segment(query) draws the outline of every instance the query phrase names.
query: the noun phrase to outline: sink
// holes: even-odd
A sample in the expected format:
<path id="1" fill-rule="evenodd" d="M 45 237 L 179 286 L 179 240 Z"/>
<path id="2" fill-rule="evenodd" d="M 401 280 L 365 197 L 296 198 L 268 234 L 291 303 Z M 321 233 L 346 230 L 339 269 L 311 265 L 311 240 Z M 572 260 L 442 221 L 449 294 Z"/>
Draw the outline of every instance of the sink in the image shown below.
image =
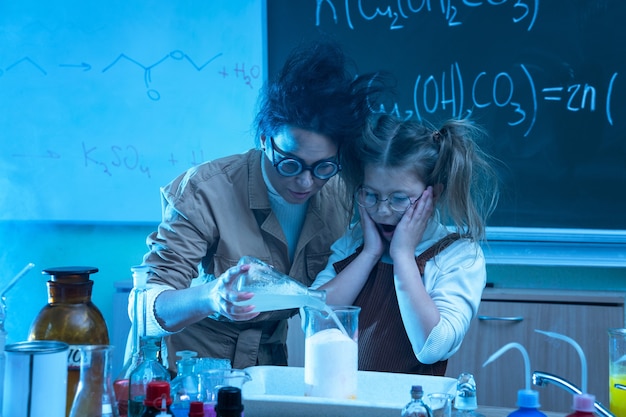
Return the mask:
<path id="1" fill-rule="evenodd" d="M 358 371 L 358 381 L 357 400 L 341 400 L 304 396 L 304 367 L 256 366 L 244 369 L 251 375 L 251 380 L 242 387 L 244 414 L 257 417 L 272 417 L 297 415 L 301 417 L 398 417 L 402 409 L 410 400 L 411 385 L 422 385 L 425 395 L 434 392 L 445 392 L 456 394 L 456 379 L 444 377 L 365 371 Z"/>

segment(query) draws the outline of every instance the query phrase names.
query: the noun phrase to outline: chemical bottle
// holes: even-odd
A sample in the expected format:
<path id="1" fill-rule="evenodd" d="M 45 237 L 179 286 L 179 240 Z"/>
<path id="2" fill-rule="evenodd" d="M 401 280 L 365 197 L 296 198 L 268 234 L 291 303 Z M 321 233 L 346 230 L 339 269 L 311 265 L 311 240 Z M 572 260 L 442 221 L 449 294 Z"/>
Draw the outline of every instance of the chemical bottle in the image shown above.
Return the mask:
<path id="1" fill-rule="evenodd" d="M 250 299 L 236 304 L 241 305 L 255 305 L 254 312 L 261 312 L 288 309 L 293 309 L 308 306 L 321 310 L 325 309 L 326 294 L 325 290 L 314 290 L 275 269 L 256 258 L 248 256 L 244 256 L 239 260 L 238 265 L 251 265 L 247 273 L 239 276 L 234 285 L 235 289 L 242 292 L 253 292 L 255 296 Z"/>
<path id="2" fill-rule="evenodd" d="M 485 416 L 475 411 L 477 408 L 477 391 L 475 379 L 471 373 L 461 373 L 457 380 L 457 387 L 454 402 L 454 406 L 455 410 L 452 414 L 453 417 L 483 417 Z"/>
<path id="3" fill-rule="evenodd" d="M 177 376 L 171 382 L 171 388 L 172 404 L 171 409 L 175 417 L 187 417 L 189 412 L 190 402 L 193 401 L 202 400 L 200 378 L 196 370 L 197 357 L 197 352 L 186 350 L 175 352 L 181 359 L 177 361 Z"/>
<path id="4" fill-rule="evenodd" d="M 595 396 L 587 393 L 587 365 L 586 358 L 582 349 L 578 343 L 570 337 L 554 332 L 545 331 L 534 329 L 538 333 L 543 334 L 549 337 L 560 339 L 568 343 L 574 347 L 578 354 L 581 362 L 582 384 L 582 394 L 574 394 L 573 399 L 573 412 L 566 417 L 592 417 L 595 412 Z"/>
<path id="5" fill-rule="evenodd" d="M 595 412 L 595 396 L 590 394 L 575 394 L 573 398 L 573 412 L 567 415 L 567 417 L 593 417 Z"/>
<path id="6" fill-rule="evenodd" d="M 71 346 L 68 358 L 68 368 L 66 414 L 68 417 L 72 406 L 80 376 L 80 345 L 109 345 L 109 335 L 105 320 L 99 309 L 92 303 L 91 298 L 94 283 L 90 278 L 90 274 L 98 272 L 98 268 L 86 266 L 70 266 L 45 269 L 42 273 L 50 275 L 50 279 L 47 283 L 48 293 L 48 304 L 44 306 L 32 323 L 29 331 L 28 340 L 52 340 L 64 342 Z"/>
<path id="7" fill-rule="evenodd" d="M 507 416 L 510 417 L 547 417 L 543 412 L 539 411 L 540 406 L 539 399 L 539 394 L 536 390 L 523 389 L 518 391 L 517 402 L 518 410 L 514 411 Z"/>
<path id="8" fill-rule="evenodd" d="M 539 410 L 540 405 L 538 392 L 530 389 L 530 382 L 531 378 L 530 367 L 530 362 L 528 354 L 525 348 L 521 344 L 513 342 L 502 347 L 488 358 L 483 365 L 483 367 L 496 359 L 502 354 L 511 348 L 517 348 L 523 356 L 525 368 L 525 389 L 518 390 L 517 397 L 517 402 L 518 410 L 514 411 L 507 416 L 510 417 L 546 417 L 546 415 Z"/>
<path id="9" fill-rule="evenodd" d="M 145 401 L 149 383 L 155 381 L 167 382 L 169 390 L 171 378 L 169 372 L 160 362 L 158 357 L 160 338 L 147 336 L 140 341 L 141 355 L 143 359 L 135 369 L 131 372 L 129 380 L 129 390 L 128 417 L 141 417 L 145 409 Z M 168 389 L 168 396 L 171 402 L 170 392 Z"/>
<path id="10" fill-rule="evenodd" d="M 131 267 L 133 283 L 133 287 L 129 299 L 132 300 L 132 317 L 125 362 L 121 370 L 115 379 L 113 384 L 117 401 L 118 410 L 121 417 L 127 417 L 128 413 L 129 389 L 129 382 L 131 373 L 141 363 L 142 359 L 140 347 L 141 340 L 146 337 L 146 320 L 147 284 L 149 266 L 141 265 Z"/>
<path id="11" fill-rule="evenodd" d="M 410 392 L 411 396 L 411 400 L 406 405 L 403 409 L 401 413 L 401 417 L 432 417 L 432 412 L 428 406 L 423 402 L 422 398 L 424 393 L 421 385 L 413 385 Z"/>
<path id="12" fill-rule="evenodd" d="M 191 401 L 190 404 L 189 411 L 186 417 L 205 417 L 204 407 L 204 403 L 201 401 Z"/>
<path id="13" fill-rule="evenodd" d="M 144 410 L 140 417 L 172 417 L 170 406 L 172 402 L 170 395 L 171 388 L 169 382 L 160 380 L 150 381 L 147 385 L 146 395 L 144 399 Z"/>
<path id="14" fill-rule="evenodd" d="M 242 417 L 244 408 L 242 401 L 241 388 L 230 386 L 226 386 L 219 389 L 217 398 L 217 402 L 215 406 L 215 417 Z"/>

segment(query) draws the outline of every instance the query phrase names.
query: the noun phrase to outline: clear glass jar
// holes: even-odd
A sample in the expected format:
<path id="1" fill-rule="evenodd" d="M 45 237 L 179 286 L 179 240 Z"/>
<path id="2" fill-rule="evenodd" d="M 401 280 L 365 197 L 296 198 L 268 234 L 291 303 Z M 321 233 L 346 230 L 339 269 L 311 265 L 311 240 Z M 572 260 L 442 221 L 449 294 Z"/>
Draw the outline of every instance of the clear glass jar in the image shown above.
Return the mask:
<path id="1" fill-rule="evenodd" d="M 171 390 L 172 402 L 171 409 L 174 417 L 188 417 L 191 401 L 203 401 L 202 388 L 199 374 L 196 369 L 197 359 L 196 360 L 197 352 L 189 350 L 175 352 L 181 358 L 177 362 L 177 376 L 171 382 Z"/>

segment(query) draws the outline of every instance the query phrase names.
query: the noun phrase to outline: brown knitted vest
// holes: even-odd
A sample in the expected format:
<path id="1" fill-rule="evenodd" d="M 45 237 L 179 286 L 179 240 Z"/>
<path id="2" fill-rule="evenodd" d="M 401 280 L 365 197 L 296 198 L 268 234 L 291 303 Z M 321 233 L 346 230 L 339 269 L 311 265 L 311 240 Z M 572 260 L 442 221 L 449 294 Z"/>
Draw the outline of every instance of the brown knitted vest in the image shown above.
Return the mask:
<path id="1" fill-rule="evenodd" d="M 416 358 L 402 321 L 394 285 L 393 272 L 393 265 L 379 262 L 371 272 L 364 286 L 353 304 L 360 306 L 358 343 L 359 347 L 359 370 L 444 376 L 447 364 L 447 360 L 429 364 L 420 363 Z M 458 234 L 454 233 L 446 236 L 419 255 L 416 260 L 420 272 L 423 276 L 426 262 L 459 238 Z M 338 274 L 343 269 L 363 250 L 361 245 L 353 255 L 333 265 Z"/>

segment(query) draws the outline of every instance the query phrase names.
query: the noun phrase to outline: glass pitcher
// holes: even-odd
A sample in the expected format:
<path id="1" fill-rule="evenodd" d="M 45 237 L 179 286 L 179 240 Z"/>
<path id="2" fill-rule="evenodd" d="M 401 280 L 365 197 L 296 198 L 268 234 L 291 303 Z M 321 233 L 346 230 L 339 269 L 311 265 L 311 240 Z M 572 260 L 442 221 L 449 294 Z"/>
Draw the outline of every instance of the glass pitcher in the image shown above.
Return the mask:
<path id="1" fill-rule="evenodd" d="M 608 330 L 609 338 L 609 387 L 610 411 L 617 417 L 626 417 L 626 390 L 623 389 L 626 388 L 626 328 L 612 328 Z"/>
<path id="2" fill-rule="evenodd" d="M 304 370 L 305 396 L 310 396 L 343 399 L 357 399 L 358 351 L 358 317 L 361 309 L 357 306 L 329 306 L 322 310 L 304 306 L 305 357 Z"/>

